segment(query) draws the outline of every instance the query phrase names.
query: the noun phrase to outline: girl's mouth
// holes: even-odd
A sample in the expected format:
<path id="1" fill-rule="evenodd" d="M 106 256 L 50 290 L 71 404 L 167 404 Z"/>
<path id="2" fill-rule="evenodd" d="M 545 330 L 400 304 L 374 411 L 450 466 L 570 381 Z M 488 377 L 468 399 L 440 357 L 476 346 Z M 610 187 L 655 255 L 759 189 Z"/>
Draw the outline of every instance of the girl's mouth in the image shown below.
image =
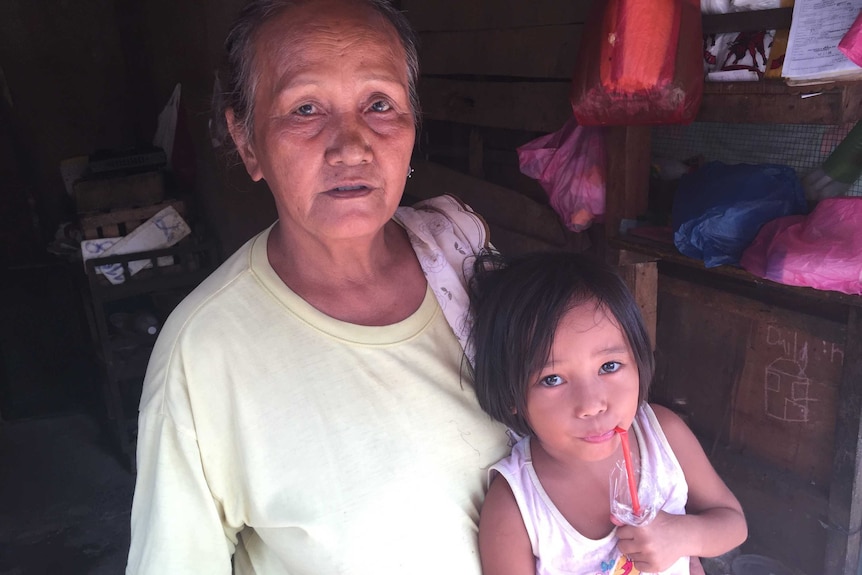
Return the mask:
<path id="1" fill-rule="evenodd" d="M 610 430 L 602 434 L 586 436 L 582 438 L 585 441 L 591 443 L 602 443 L 608 441 L 613 438 L 615 434 L 614 430 Z"/>

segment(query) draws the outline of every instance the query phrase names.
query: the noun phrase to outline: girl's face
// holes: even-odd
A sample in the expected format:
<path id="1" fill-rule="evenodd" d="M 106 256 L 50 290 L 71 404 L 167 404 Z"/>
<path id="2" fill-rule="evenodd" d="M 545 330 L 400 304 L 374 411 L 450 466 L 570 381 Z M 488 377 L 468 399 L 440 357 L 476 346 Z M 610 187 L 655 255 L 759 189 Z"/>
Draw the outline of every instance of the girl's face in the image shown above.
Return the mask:
<path id="1" fill-rule="evenodd" d="M 637 365 L 627 340 L 614 317 L 606 309 L 597 307 L 595 301 L 589 301 L 571 309 L 562 318 L 557 329 L 546 365 L 528 381 L 525 416 L 542 448 L 552 457 L 563 460 L 574 458 L 589 461 L 602 460 L 612 455 L 619 443 L 613 428 L 629 429 L 638 407 L 639 374 Z"/>

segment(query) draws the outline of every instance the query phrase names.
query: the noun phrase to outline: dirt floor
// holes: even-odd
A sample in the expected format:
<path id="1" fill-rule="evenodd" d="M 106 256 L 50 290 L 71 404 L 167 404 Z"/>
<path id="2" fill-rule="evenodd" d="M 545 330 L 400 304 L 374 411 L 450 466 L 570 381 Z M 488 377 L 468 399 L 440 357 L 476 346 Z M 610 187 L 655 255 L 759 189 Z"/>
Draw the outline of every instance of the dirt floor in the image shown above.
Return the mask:
<path id="1" fill-rule="evenodd" d="M 116 575 L 124 573 L 129 541 L 129 520 L 134 478 L 104 441 L 104 437 L 94 419 L 84 413 L 0 423 L 0 575 Z"/>
<path id="2" fill-rule="evenodd" d="M 83 412 L 11 421 L 0 423 L 0 575 L 118 575 L 124 573 L 129 541 L 129 522 L 134 476 L 122 463 L 116 448 L 111 445 L 93 417 Z M 812 540 L 805 523 L 797 520 L 811 506 L 785 500 L 782 504 L 764 497 L 757 478 L 731 470 L 726 455 L 717 454 L 718 464 L 732 475 L 730 482 L 747 508 L 752 538 L 740 549 L 723 557 L 702 562 L 708 575 L 730 575 L 732 560 L 741 553 L 780 557 L 788 564 L 796 563 L 797 569 L 787 570 L 790 575 L 818 575 L 822 542 Z"/>
<path id="3" fill-rule="evenodd" d="M 69 313 L 81 306 L 74 279 L 80 269 L 53 264 L 20 271 L 0 284 L 0 410 L 4 419 L 0 421 L 0 575 L 118 575 L 124 572 L 129 542 L 129 523 L 134 477 L 98 422 L 104 408 L 94 382 L 98 380 L 88 346 L 89 336 L 82 312 Z M 792 575 L 823 575 L 825 497 L 822 486 L 796 485 L 791 476 L 740 455 L 705 443 L 714 464 L 741 501 L 749 519 L 750 539 L 736 553 L 757 554 L 782 561 Z M 703 563 L 709 575 L 729 575 L 732 555 Z"/>

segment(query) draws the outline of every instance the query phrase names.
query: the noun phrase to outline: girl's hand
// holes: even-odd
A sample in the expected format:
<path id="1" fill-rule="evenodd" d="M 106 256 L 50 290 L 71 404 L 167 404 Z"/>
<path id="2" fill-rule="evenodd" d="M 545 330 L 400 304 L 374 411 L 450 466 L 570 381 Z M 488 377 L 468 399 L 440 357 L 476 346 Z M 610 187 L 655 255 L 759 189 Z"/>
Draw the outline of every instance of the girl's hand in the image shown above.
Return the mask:
<path id="1" fill-rule="evenodd" d="M 668 409 L 657 406 L 653 406 L 657 418 L 684 472 L 688 489 L 686 515 L 676 515 L 660 512 L 650 524 L 640 527 L 622 526 L 618 528 L 619 550 L 630 558 L 638 569 L 645 572 L 657 572 L 666 569 L 681 557 L 714 557 L 727 552 L 742 543 L 747 538 L 747 527 L 740 504 L 715 471 L 696 437 L 680 418 Z"/>
<path id="2" fill-rule="evenodd" d="M 668 514 L 663 511 L 659 511 L 655 518 L 648 525 L 636 527 L 625 525 L 617 527 L 618 549 L 634 562 L 636 568 L 642 572 L 651 573 L 661 572 L 667 569 L 682 556 L 689 555 L 685 550 L 691 547 L 687 541 L 686 516 Z"/>

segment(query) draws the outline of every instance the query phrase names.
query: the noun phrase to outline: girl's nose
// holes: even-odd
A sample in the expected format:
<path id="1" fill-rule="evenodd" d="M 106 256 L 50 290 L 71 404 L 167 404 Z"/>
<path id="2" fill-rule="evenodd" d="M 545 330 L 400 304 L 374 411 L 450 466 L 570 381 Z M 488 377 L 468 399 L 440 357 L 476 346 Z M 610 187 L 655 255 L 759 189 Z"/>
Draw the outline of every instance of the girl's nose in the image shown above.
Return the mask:
<path id="1" fill-rule="evenodd" d="M 585 385 L 576 390 L 574 402 L 576 415 L 579 418 L 588 418 L 596 416 L 606 411 L 607 407 L 607 399 L 606 395 L 600 386 L 592 385 Z"/>
<path id="2" fill-rule="evenodd" d="M 333 137 L 325 153 L 325 160 L 331 165 L 358 165 L 370 162 L 372 158 L 372 151 L 369 140 L 366 136 L 367 128 L 361 119 L 350 113 L 343 113 L 333 117 L 332 122 Z"/>

